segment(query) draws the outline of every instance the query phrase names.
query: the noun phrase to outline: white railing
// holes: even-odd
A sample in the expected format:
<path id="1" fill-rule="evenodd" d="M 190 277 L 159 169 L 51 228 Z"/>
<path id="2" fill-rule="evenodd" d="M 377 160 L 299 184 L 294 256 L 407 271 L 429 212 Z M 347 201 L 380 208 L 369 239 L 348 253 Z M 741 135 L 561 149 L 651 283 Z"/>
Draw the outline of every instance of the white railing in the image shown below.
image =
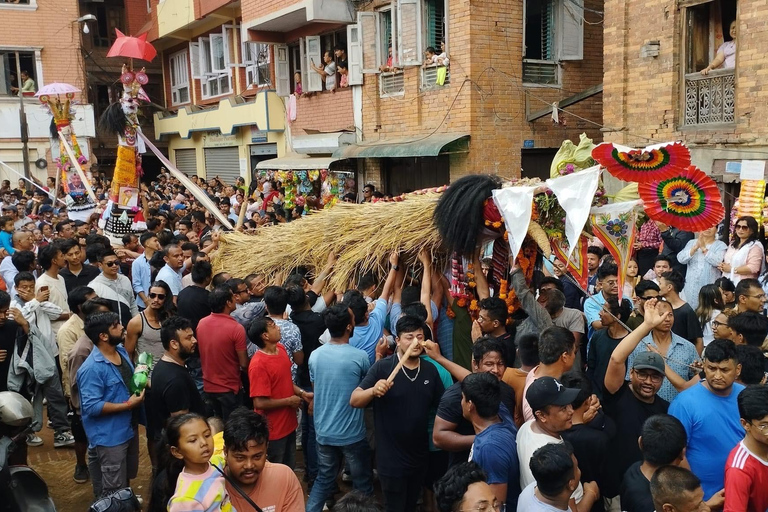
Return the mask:
<path id="1" fill-rule="evenodd" d="M 446 86 L 450 84 L 450 69 L 446 70 L 446 76 L 443 84 L 438 86 L 437 82 L 438 70 L 441 66 L 434 65 L 421 68 L 421 89 L 432 89 Z"/>
<path id="2" fill-rule="evenodd" d="M 396 72 L 381 73 L 379 76 L 380 92 L 381 97 L 404 95 L 404 75 L 403 71 L 398 71 Z"/>
<path id="3" fill-rule="evenodd" d="M 735 108 L 735 80 L 734 69 L 712 70 L 706 77 L 699 72 L 685 74 L 685 108 L 683 124 L 689 126 L 722 123 L 732 123 L 736 120 L 734 116 Z"/>

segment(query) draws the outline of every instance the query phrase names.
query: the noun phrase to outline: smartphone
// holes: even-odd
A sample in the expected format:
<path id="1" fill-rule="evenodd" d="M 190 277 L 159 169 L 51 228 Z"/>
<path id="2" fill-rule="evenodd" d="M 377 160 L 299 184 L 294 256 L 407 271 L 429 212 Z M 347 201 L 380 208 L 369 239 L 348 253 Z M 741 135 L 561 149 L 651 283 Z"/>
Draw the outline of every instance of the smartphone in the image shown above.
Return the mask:
<path id="1" fill-rule="evenodd" d="M 49 287 L 47 286 L 41 286 L 40 289 L 41 292 L 45 292 L 49 290 Z"/>

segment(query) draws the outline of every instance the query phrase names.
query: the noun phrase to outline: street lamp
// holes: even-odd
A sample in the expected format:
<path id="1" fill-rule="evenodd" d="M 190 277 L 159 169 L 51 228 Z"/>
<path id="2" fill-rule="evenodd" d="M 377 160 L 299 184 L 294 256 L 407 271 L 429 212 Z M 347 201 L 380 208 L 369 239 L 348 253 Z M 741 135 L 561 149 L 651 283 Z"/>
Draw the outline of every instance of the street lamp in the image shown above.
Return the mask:
<path id="1" fill-rule="evenodd" d="M 89 14 L 82 16 L 75 20 L 76 23 L 83 23 L 83 33 L 88 34 L 89 34 L 90 30 L 87 23 L 88 22 L 97 20 L 96 16 L 92 14 Z"/>

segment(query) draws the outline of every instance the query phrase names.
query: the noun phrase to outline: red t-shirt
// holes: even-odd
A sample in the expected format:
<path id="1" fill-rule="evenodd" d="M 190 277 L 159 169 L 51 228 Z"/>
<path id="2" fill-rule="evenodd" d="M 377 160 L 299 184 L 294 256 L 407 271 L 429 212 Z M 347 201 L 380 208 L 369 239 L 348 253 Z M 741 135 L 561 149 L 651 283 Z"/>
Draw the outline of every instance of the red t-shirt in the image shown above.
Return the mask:
<path id="1" fill-rule="evenodd" d="M 725 497 L 724 512 L 765 512 L 768 508 L 768 462 L 762 460 L 749 451 L 742 441 L 730 452 L 725 468 Z"/>
<path id="2" fill-rule="evenodd" d="M 295 394 L 294 391 L 291 370 L 292 365 L 285 348 L 282 344 L 278 343 L 277 348 L 278 353 L 274 355 L 267 354 L 262 351 L 256 352 L 251 359 L 248 372 L 250 384 L 250 397 L 264 397 L 272 399 L 280 399 L 287 398 Z M 298 425 L 296 410 L 290 407 L 285 407 L 264 411 L 256 411 L 266 415 L 268 421 L 270 441 L 281 439 L 296 430 Z"/>
<path id="3" fill-rule="evenodd" d="M 212 393 L 238 392 L 241 388 L 240 365 L 237 351 L 246 351 L 246 334 L 242 325 L 229 315 L 221 313 L 213 313 L 200 320 L 196 332 L 203 376 L 204 391 Z"/>

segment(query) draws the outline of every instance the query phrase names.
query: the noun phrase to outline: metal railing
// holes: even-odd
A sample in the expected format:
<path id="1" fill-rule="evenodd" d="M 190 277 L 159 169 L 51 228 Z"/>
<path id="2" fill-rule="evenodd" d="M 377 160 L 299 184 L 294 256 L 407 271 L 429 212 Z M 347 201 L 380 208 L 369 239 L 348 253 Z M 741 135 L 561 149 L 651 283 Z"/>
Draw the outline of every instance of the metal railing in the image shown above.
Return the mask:
<path id="1" fill-rule="evenodd" d="M 421 89 L 428 89 L 439 88 L 450 84 L 450 72 L 448 69 L 443 85 L 437 85 L 438 68 L 442 66 L 433 65 L 431 66 L 421 68 Z"/>
<path id="2" fill-rule="evenodd" d="M 735 78 L 734 69 L 712 70 L 708 75 L 703 75 L 699 72 L 685 74 L 685 98 L 684 125 L 688 126 L 723 123 L 733 123 L 735 119 Z"/>

